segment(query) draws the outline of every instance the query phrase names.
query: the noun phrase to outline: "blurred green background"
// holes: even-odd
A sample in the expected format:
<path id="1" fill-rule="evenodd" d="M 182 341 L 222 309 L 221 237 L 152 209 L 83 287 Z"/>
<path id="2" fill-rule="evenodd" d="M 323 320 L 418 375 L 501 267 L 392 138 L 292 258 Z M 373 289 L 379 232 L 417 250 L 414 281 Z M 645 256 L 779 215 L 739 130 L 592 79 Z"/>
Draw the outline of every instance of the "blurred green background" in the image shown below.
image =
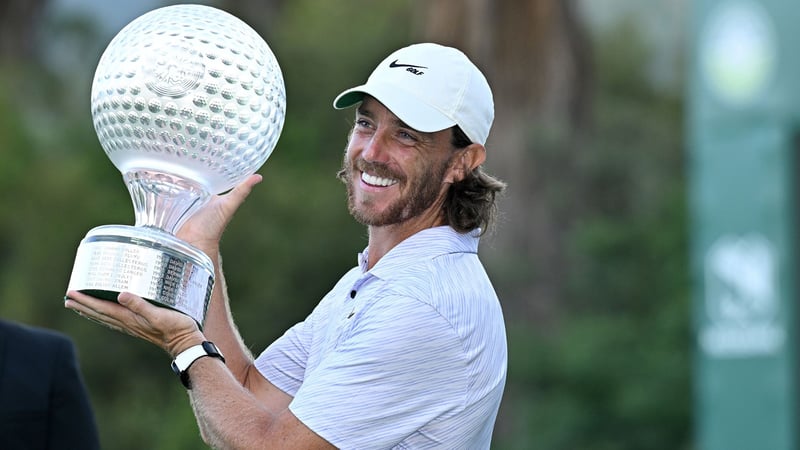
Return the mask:
<path id="1" fill-rule="evenodd" d="M 487 170 L 510 184 L 501 202 L 502 221 L 482 242 L 481 254 L 501 299 L 507 321 L 510 348 L 508 381 L 494 436 L 493 449 L 675 450 L 692 448 L 690 310 L 683 118 L 684 47 L 688 2 L 621 0 L 415 1 L 231 0 L 206 3 L 233 13 L 255 28 L 270 44 L 284 71 L 288 104 L 286 124 L 275 152 L 260 171 L 265 179 L 236 216 L 222 243 L 233 313 L 247 344 L 257 354 L 292 324 L 302 319 L 355 259 L 366 243 L 366 231 L 347 215 L 343 186 L 335 179 L 353 112 L 332 110 L 331 101 L 341 90 L 362 82 L 379 60 L 398 47 L 423 40 L 460 46 L 483 69 L 494 89 L 497 115 L 488 146 Z M 63 331 L 74 339 L 99 424 L 104 449 L 203 449 L 186 394 L 169 369 L 169 358 L 155 347 L 96 325 L 62 308 L 62 302 L 78 242 L 91 227 L 104 224 L 133 224 L 133 208 L 120 175 L 102 151 L 92 125 L 88 100 L 95 66 L 113 35 L 141 13 L 169 3 L 160 1 L 10 0 L 0 3 L 0 317 Z"/>

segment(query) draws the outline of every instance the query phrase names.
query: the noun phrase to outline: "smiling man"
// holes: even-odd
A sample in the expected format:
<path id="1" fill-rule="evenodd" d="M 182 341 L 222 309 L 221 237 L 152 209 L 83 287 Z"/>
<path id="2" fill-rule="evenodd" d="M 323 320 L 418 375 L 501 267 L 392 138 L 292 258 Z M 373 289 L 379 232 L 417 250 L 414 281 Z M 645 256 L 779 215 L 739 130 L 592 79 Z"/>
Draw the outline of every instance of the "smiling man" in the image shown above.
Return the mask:
<path id="1" fill-rule="evenodd" d="M 225 448 L 415 448 L 488 449 L 506 378 L 507 348 L 503 317 L 496 293 L 477 255 L 479 238 L 495 218 L 495 197 L 506 186 L 483 171 L 485 145 L 494 116 L 492 94 L 484 76 L 460 50 L 429 43 L 402 48 L 382 61 L 363 85 L 345 91 L 334 100 L 335 108 L 357 107 L 339 177 L 347 186 L 348 206 L 353 217 L 368 228 L 369 244 L 359 255 L 359 265 L 347 272 L 304 321 L 294 326 L 255 358 L 248 352 L 232 320 L 222 272 L 218 243 L 228 222 L 260 178 L 257 174 L 225 196 L 219 196 L 182 227 L 178 236 L 212 256 L 218 277 L 202 333 L 188 316 L 156 306 L 126 292 L 119 296 L 119 304 L 91 298 L 77 292 L 69 292 L 65 307 L 156 344 L 175 357 L 173 366 L 188 389 L 203 436 L 211 446 Z"/>

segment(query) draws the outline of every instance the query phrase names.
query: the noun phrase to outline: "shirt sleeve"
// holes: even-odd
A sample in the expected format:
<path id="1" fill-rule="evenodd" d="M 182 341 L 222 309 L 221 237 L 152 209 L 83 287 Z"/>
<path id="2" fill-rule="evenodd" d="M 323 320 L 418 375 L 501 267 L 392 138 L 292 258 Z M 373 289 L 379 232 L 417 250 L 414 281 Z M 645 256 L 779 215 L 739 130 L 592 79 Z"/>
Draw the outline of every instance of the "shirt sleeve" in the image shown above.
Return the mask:
<path id="1" fill-rule="evenodd" d="M 429 305 L 412 298 L 392 296 L 376 302 L 356 316 L 353 326 L 337 345 L 305 379 L 290 406 L 290 410 L 307 426 L 334 445 L 341 448 L 390 448 L 431 421 L 457 413 L 463 407 L 468 380 L 463 346 L 451 324 Z"/>
<path id="2" fill-rule="evenodd" d="M 353 282 L 347 278 L 358 270 L 354 268 L 339 281 L 332 291 L 327 294 L 307 317 L 301 322 L 288 329 L 284 334 L 265 349 L 255 360 L 255 365 L 261 374 L 275 386 L 293 397 L 304 381 L 306 369 L 309 365 L 309 357 L 312 351 L 315 336 L 315 328 L 320 324 L 324 324 L 329 313 L 332 299 L 336 297 L 336 292 L 343 285 L 348 285 Z"/>
<path id="3" fill-rule="evenodd" d="M 279 338 L 264 350 L 255 361 L 255 365 L 259 372 L 276 387 L 293 397 L 303 382 L 312 336 L 309 316 L 304 322 L 298 323 L 289 329 Z"/>

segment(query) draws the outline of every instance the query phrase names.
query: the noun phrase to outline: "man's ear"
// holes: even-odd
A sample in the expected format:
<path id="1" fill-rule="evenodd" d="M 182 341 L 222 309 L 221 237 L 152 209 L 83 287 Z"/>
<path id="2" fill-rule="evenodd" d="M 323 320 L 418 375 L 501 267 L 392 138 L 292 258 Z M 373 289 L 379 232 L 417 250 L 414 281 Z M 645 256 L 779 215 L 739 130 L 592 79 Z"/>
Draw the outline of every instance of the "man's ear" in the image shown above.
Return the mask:
<path id="1" fill-rule="evenodd" d="M 486 148 L 482 145 L 477 143 L 473 143 L 457 152 L 461 153 L 455 157 L 452 163 L 451 169 L 447 178 L 445 181 L 449 183 L 456 183 L 462 180 L 471 172 L 485 161 L 486 157 Z"/>

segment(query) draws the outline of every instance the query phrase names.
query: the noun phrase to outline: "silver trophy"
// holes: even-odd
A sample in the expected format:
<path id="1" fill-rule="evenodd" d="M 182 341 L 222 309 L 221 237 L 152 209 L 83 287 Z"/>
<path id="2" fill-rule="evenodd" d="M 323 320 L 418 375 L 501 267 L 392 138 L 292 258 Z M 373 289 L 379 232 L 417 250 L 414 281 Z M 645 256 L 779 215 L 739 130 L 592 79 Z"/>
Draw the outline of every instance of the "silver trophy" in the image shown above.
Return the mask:
<path id="1" fill-rule="evenodd" d="M 79 245 L 68 288 L 113 301 L 121 291 L 132 292 L 160 306 L 169 307 L 189 315 L 202 326 L 214 281 L 212 260 L 200 250 L 174 237 L 179 227 L 214 195 L 229 190 L 260 169 L 273 151 L 283 127 L 286 101 L 282 72 L 269 46 L 252 28 L 234 16 L 209 6 L 178 5 L 156 9 L 132 21 L 112 40 L 99 61 L 92 86 L 91 109 L 95 129 L 106 154 L 123 175 L 135 208 L 135 226 L 105 225 L 90 230 Z"/>

